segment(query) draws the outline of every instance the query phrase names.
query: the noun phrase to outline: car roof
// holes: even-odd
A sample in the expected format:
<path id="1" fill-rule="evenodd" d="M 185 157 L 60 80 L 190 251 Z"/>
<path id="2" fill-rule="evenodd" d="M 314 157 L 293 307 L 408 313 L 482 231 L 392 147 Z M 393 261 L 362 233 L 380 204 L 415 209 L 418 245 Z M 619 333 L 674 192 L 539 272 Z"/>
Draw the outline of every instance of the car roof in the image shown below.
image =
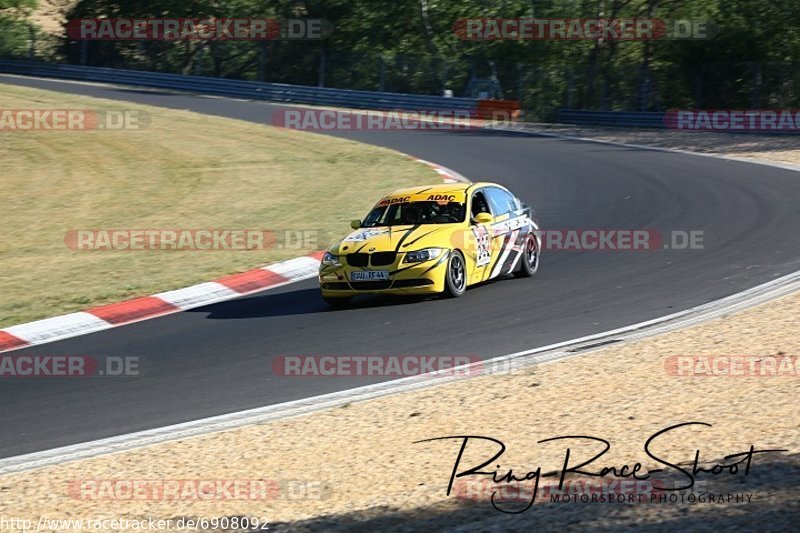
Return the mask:
<path id="1" fill-rule="evenodd" d="M 386 195 L 386 197 L 391 197 L 422 194 L 451 194 L 456 193 L 461 194 L 468 193 L 477 188 L 489 186 L 495 186 L 506 189 L 506 188 L 498 184 L 490 182 L 484 182 L 468 183 L 456 182 L 454 183 L 442 183 L 430 185 L 423 185 L 414 187 L 410 187 L 396 190 L 391 193 Z"/>

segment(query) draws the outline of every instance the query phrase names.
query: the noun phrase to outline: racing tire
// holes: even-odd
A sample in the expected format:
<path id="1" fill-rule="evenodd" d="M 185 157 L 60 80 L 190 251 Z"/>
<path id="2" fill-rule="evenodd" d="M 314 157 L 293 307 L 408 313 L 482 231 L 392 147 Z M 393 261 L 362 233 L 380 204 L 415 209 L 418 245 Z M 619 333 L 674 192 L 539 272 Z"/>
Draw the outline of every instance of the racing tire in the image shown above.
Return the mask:
<path id="1" fill-rule="evenodd" d="M 330 307 L 339 309 L 347 307 L 350 303 L 351 297 L 329 297 L 323 296 L 323 299 Z"/>
<path id="2" fill-rule="evenodd" d="M 532 277 L 538 269 L 539 265 L 540 250 L 536 239 L 533 234 L 529 234 L 526 238 L 519 267 L 514 274 L 517 277 L 525 278 L 526 277 Z"/>
<path id="3" fill-rule="evenodd" d="M 463 254 L 457 250 L 453 250 L 447 263 L 447 268 L 445 274 L 445 288 L 442 296 L 449 298 L 454 298 L 462 296 L 466 290 L 467 282 L 467 274 L 466 263 Z"/>

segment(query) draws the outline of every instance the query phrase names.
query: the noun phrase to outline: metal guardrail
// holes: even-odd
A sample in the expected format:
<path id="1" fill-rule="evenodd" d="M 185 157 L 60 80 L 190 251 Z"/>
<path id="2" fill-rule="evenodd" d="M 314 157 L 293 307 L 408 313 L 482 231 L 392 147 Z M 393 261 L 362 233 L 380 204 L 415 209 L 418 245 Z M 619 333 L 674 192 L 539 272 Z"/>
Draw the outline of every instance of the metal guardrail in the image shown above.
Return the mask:
<path id="1" fill-rule="evenodd" d="M 561 123 L 583 125 L 612 126 L 628 127 L 665 128 L 664 117 L 666 113 L 660 112 L 618 112 L 596 111 L 586 111 L 563 109 L 559 109 L 556 114 L 556 122 Z"/>
<path id="2" fill-rule="evenodd" d="M 418 111 L 468 112 L 474 116 L 478 110 L 478 99 L 338 89 L 236 80 L 221 78 L 130 70 L 25 61 L 0 60 L 0 73 L 13 74 L 147 87 L 267 101 L 364 109 Z M 561 109 L 556 112 L 556 122 L 569 124 L 632 127 L 664 128 L 664 112 L 616 112 Z"/>
<path id="3" fill-rule="evenodd" d="M 23 61 L 0 61 L 0 73 L 12 74 L 139 86 L 201 93 L 214 95 L 292 103 L 332 106 L 362 109 L 421 111 L 476 112 L 478 99 L 350 90 L 235 80 L 230 79 L 129 70 Z"/>

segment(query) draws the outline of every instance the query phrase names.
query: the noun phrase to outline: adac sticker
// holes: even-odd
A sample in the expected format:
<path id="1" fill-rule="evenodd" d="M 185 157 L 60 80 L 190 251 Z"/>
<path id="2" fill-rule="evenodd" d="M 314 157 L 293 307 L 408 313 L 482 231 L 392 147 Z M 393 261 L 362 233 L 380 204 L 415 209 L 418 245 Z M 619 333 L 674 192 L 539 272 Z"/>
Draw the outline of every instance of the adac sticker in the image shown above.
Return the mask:
<path id="1" fill-rule="evenodd" d="M 401 203 L 405 203 L 410 202 L 411 198 L 409 195 L 404 197 L 384 198 L 377 204 L 380 206 L 391 205 Z"/>
<path id="2" fill-rule="evenodd" d="M 452 194 L 451 195 L 443 194 L 434 194 L 427 197 L 426 201 L 434 201 L 438 203 L 436 204 L 442 205 L 446 205 L 447 203 L 455 201 L 456 196 Z"/>

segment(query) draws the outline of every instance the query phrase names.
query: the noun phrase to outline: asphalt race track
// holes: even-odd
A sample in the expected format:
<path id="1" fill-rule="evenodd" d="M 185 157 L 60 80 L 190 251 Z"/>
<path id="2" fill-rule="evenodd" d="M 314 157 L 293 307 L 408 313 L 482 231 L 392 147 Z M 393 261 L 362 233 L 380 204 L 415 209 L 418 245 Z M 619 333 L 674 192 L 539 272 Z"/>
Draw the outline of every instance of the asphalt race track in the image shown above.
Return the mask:
<path id="1" fill-rule="evenodd" d="M 315 279 L 215 305 L 15 352 L 19 354 L 72 354 L 106 356 L 140 356 L 145 362 L 145 375 L 139 378 L 6 380 L 0 385 L 0 457 L 7 457 L 342 390 L 375 382 L 369 379 L 277 377 L 270 372 L 270 359 L 283 355 L 397 355 L 408 354 L 497 356 L 579 337 L 662 316 L 726 296 L 800 269 L 800 175 L 788 170 L 716 159 L 501 132 L 394 131 L 386 132 L 336 132 L 338 136 L 392 148 L 450 167 L 473 179 L 488 179 L 500 182 L 535 206 L 544 228 L 611 228 L 704 231 L 704 250 L 636 252 L 550 252 L 543 255 L 540 271 L 532 280 L 502 280 L 472 289 L 460 300 L 410 300 L 364 297 L 353 309 L 330 311 L 319 297 Z M 270 124 L 270 114 L 281 107 L 265 103 L 181 95 L 143 89 L 83 85 L 74 83 L 0 76 L 0 82 L 194 111 Z M 613 391 L 602 391 L 597 406 L 614 401 Z M 645 384 L 629 383 L 619 375 L 619 387 L 637 387 Z M 364 169 L 363 180 L 370 180 L 370 169 Z"/>

